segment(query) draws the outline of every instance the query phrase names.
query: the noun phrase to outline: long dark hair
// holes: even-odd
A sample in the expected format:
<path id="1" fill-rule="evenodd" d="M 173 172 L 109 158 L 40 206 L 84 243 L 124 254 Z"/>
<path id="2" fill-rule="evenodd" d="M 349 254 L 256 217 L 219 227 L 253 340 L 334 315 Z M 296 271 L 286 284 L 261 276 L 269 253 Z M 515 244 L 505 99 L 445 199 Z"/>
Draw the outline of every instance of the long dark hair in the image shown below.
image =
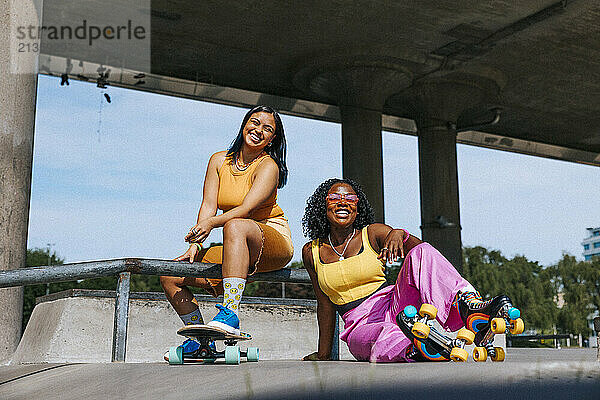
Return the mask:
<path id="1" fill-rule="evenodd" d="M 261 112 L 272 114 L 275 121 L 275 135 L 269 146 L 265 148 L 266 153 L 269 154 L 279 167 L 279 177 L 277 189 L 284 187 L 287 181 L 288 171 L 286 163 L 286 142 L 283 125 L 279 113 L 270 107 L 266 106 L 256 106 L 247 112 L 243 120 L 238 134 L 227 151 L 227 156 L 238 155 L 243 143 L 243 130 L 247 122 L 254 113 Z"/>
<path id="2" fill-rule="evenodd" d="M 303 231 L 305 236 L 312 240 L 317 239 L 325 239 L 330 232 L 330 224 L 327 218 L 326 198 L 327 194 L 333 185 L 339 183 L 344 183 L 350 185 L 359 198 L 357 209 L 357 216 L 352 226 L 359 230 L 368 225 L 374 223 L 374 212 L 361 186 L 357 183 L 350 179 L 343 179 L 333 178 L 327 180 L 319 185 L 313 194 L 308 198 L 302 222 Z"/>

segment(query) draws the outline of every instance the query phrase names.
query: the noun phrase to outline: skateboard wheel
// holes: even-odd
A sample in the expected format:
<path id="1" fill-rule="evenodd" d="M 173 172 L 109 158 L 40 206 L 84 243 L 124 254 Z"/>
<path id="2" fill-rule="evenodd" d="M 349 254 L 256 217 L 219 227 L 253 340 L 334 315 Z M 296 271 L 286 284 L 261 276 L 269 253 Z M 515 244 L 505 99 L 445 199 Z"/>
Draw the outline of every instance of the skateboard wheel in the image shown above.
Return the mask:
<path id="1" fill-rule="evenodd" d="M 503 348 L 499 347 L 494 347 L 496 355 L 495 353 L 495 355 L 491 357 L 491 360 L 495 362 L 501 362 L 505 360 L 505 352 Z"/>
<path id="2" fill-rule="evenodd" d="M 259 349 L 255 347 L 248 347 L 247 350 L 247 361 L 251 362 L 255 362 L 259 361 Z"/>
<path id="3" fill-rule="evenodd" d="M 485 347 L 475 347 L 473 351 L 473 357 L 474 361 L 479 362 L 483 362 L 487 360 L 487 351 Z"/>
<path id="4" fill-rule="evenodd" d="M 464 349 L 456 347 L 454 347 L 451 351 L 450 355 L 450 359 L 456 362 L 464 362 L 468 360 L 468 352 Z"/>
<path id="5" fill-rule="evenodd" d="M 430 331 L 430 327 L 423 323 L 419 322 L 415 322 L 414 326 L 412 327 L 411 331 L 415 336 L 416 337 L 422 339 L 426 339 L 428 336 Z"/>
<path id="6" fill-rule="evenodd" d="M 425 317 L 425 315 L 429 319 L 435 319 L 437 315 L 437 311 L 436 307 L 430 304 L 425 303 L 421 305 L 419 312 L 420 315 Z"/>
<path id="7" fill-rule="evenodd" d="M 169 364 L 174 365 L 180 365 L 184 363 L 183 354 L 183 348 L 180 346 L 176 347 L 170 347 L 169 352 Z"/>
<path id="8" fill-rule="evenodd" d="M 523 333 L 524 329 L 524 323 L 522 319 L 518 318 L 513 321 L 511 321 L 512 325 L 509 330 L 511 334 L 519 334 Z"/>
<path id="9" fill-rule="evenodd" d="M 518 318 L 520 318 L 520 310 L 514 307 L 512 307 L 508 312 L 509 319 L 514 320 Z"/>
<path id="10" fill-rule="evenodd" d="M 473 343 L 475 337 L 475 333 L 465 328 L 461 328 L 458 332 L 457 335 L 457 339 L 459 339 L 464 340 L 466 345 L 469 345 Z"/>
<path id="11" fill-rule="evenodd" d="M 225 360 L 226 364 L 240 364 L 240 350 L 238 346 L 226 346 L 225 349 Z"/>
<path id="12" fill-rule="evenodd" d="M 502 318 L 493 318 L 491 322 L 491 328 L 492 332 L 496 334 L 500 334 L 505 333 L 506 329 L 506 324 L 504 319 Z"/>
<path id="13" fill-rule="evenodd" d="M 416 308 L 414 306 L 410 305 L 409 305 L 404 308 L 404 315 L 408 318 L 413 318 L 416 316 L 417 312 Z"/>

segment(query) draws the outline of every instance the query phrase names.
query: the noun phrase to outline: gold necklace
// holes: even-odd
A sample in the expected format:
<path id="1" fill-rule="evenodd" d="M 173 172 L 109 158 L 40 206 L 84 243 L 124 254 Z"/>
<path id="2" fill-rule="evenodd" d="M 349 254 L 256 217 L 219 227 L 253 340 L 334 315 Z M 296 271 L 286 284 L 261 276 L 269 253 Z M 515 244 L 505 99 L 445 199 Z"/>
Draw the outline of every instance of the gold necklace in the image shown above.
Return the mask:
<path id="1" fill-rule="evenodd" d="M 259 154 L 247 164 L 242 163 L 244 162 L 240 160 L 240 156 L 241 152 L 236 155 L 235 160 L 236 168 L 240 171 L 244 171 L 257 159 L 264 153 L 264 151 L 260 153 Z"/>

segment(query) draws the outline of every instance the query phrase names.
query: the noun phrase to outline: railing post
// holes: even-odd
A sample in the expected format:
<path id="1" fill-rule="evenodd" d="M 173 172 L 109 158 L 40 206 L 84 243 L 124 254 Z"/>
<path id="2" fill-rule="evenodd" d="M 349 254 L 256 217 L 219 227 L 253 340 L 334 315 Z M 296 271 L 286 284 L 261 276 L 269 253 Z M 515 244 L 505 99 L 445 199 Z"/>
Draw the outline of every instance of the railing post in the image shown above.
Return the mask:
<path id="1" fill-rule="evenodd" d="M 335 315 L 335 325 L 332 345 L 331 354 L 331 360 L 333 360 L 338 361 L 340 356 L 339 351 L 339 315 L 336 310 Z"/>
<path id="2" fill-rule="evenodd" d="M 596 334 L 597 348 L 597 361 L 599 361 L 600 363 L 600 316 L 593 318 L 594 329 Z M 590 345 L 591 347 L 591 342 Z"/>
<path id="3" fill-rule="evenodd" d="M 127 329 L 128 321 L 130 286 L 131 272 L 123 272 L 119 274 L 116 295 L 113 336 L 112 357 L 111 362 L 124 362 L 126 354 Z"/>

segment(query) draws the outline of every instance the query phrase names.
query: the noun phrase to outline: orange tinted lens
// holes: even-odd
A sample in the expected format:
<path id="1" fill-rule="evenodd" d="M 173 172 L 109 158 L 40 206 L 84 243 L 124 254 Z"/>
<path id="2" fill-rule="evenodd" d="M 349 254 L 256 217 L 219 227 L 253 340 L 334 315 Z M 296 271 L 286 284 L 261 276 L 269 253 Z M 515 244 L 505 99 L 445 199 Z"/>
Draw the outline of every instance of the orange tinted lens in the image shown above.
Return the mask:
<path id="1" fill-rule="evenodd" d="M 335 201 L 333 202 L 339 201 L 343 198 L 342 197 L 340 194 L 334 193 L 332 193 L 328 194 L 327 197 L 326 197 L 328 201 Z"/>

